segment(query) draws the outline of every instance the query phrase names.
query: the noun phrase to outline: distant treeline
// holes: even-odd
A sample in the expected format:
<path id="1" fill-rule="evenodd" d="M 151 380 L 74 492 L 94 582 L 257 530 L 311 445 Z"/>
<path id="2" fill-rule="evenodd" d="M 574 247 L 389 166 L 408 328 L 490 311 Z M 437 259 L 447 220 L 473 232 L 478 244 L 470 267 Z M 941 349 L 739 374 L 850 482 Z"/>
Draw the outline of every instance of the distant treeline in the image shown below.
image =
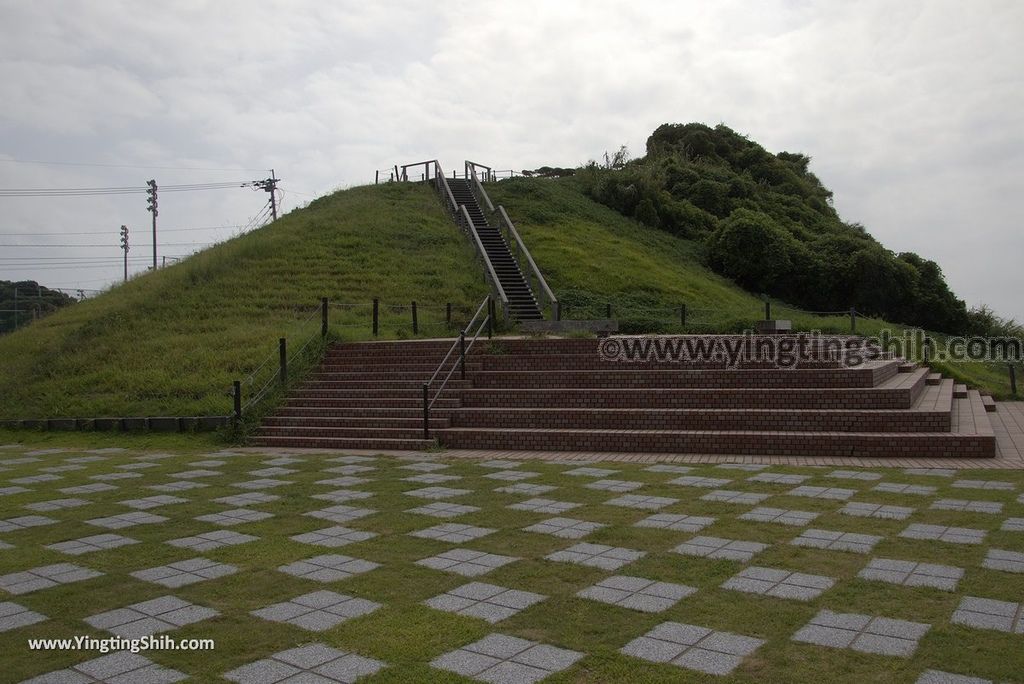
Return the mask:
<path id="1" fill-rule="evenodd" d="M 645 224 L 704 244 L 709 267 L 755 293 L 765 293 L 811 310 L 826 311 L 856 308 L 859 312 L 937 331 L 961 333 L 975 326 L 964 302 L 950 290 L 938 265 L 913 253 L 893 253 L 868 234 L 863 226 L 842 221 L 832 205 L 832 194 L 808 168 L 810 158 L 799 153 L 781 152 L 775 155 L 724 125 L 662 124 L 648 139 L 645 157 L 629 161 L 624 150 L 577 170 L 575 178 L 590 197 Z"/>
<path id="2" fill-rule="evenodd" d="M 76 302 L 76 299 L 62 292 L 44 287 L 34 281 L 20 281 L 16 282 L 0 280 L 0 333 L 9 332 L 23 325 L 37 317 L 41 317 L 62 307 Z"/>

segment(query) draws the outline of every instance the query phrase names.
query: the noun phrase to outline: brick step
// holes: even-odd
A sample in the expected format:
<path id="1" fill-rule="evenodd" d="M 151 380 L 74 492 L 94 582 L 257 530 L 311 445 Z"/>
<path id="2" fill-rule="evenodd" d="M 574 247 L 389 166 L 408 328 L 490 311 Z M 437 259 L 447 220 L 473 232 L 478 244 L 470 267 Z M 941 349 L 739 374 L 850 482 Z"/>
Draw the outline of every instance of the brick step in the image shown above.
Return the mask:
<path id="1" fill-rule="evenodd" d="M 899 373 L 910 373 L 914 371 L 918 368 L 918 364 L 914 362 L 908 362 L 904 361 L 899 367 Z"/>
<path id="2" fill-rule="evenodd" d="M 370 415 L 359 417 L 349 415 L 325 416 L 307 414 L 287 415 L 277 415 L 269 417 L 264 420 L 263 425 L 278 427 L 294 427 L 305 426 L 329 428 L 416 429 L 422 430 L 422 411 L 419 416 L 401 417 L 391 417 Z M 431 429 L 448 428 L 451 424 L 451 418 L 437 417 L 437 412 L 433 412 L 429 421 Z"/>
<path id="3" fill-rule="evenodd" d="M 342 408 L 377 408 L 384 409 L 397 408 L 422 409 L 422 397 L 418 396 L 414 398 L 338 398 L 328 394 L 324 396 L 292 396 L 287 399 L 285 405 L 289 407 Z M 458 398 L 444 397 L 436 400 L 434 408 L 456 408 L 462 404 Z"/>
<path id="4" fill-rule="evenodd" d="M 962 384 L 954 384 L 953 396 L 956 398 L 966 398 L 968 395 L 968 390 L 966 385 Z"/>
<path id="5" fill-rule="evenodd" d="M 440 358 L 434 362 L 428 363 L 365 364 L 361 363 L 334 363 L 321 365 L 316 373 L 329 374 L 341 374 L 354 376 L 362 376 L 399 379 L 422 378 L 429 377 L 437 368 L 440 363 Z M 471 370 L 483 370 L 483 365 L 480 359 L 469 357 L 466 363 L 467 372 Z M 444 366 L 445 373 L 458 361 L 458 356 L 454 354 Z"/>
<path id="6" fill-rule="evenodd" d="M 256 446 L 286 448 L 317 448 L 343 450 L 352 449 L 363 450 L 406 451 L 423 451 L 433 448 L 436 444 L 435 440 L 412 439 L 347 438 L 305 437 L 297 435 L 291 436 L 261 436 L 254 437 L 253 444 Z"/>
<path id="7" fill-rule="evenodd" d="M 842 457 L 993 457 L 995 453 L 995 437 L 949 433 L 879 433 L 716 431 L 648 430 L 584 430 L 461 428 L 436 431 L 435 435 L 447 448 L 505 450 L 688 453 L 744 455 L 796 455 Z"/>
<path id="8" fill-rule="evenodd" d="M 872 387 L 896 373 L 895 362 L 884 362 L 889 365 L 867 366 L 855 369 L 729 370 L 678 370 L 618 368 L 611 370 L 475 371 L 472 378 L 474 388 L 506 388 L 519 389 L 542 388 L 724 388 L 809 388 Z"/>
<path id="9" fill-rule="evenodd" d="M 325 398 L 348 399 L 396 399 L 421 397 L 422 393 L 421 387 L 398 389 L 382 389 L 331 387 L 331 383 L 307 383 L 288 394 L 290 398 Z M 325 384 L 329 386 L 321 386 Z"/>
<path id="10" fill-rule="evenodd" d="M 724 388 L 670 388 L 622 389 L 600 388 L 578 389 L 518 389 L 474 388 L 457 391 L 465 407 L 507 407 L 628 408 L 776 408 L 782 406 L 792 409 L 888 409 L 911 408 L 924 388 L 924 370 L 910 375 L 899 375 L 873 388 Z"/>
<path id="11" fill-rule="evenodd" d="M 257 436 L 278 437 L 323 438 L 405 440 L 421 440 L 423 436 L 422 422 L 416 427 L 349 427 L 298 425 L 284 426 L 264 424 L 257 431 Z"/>
<path id="12" fill-rule="evenodd" d="M 740 409 L 654 409 L 648 408 L 614 409 L 588 408 L 491 408 L 461 407 L 452 413 L 451 424 L 453 428 L 473 427 L 478 428 L 645 430 L 652 429 L 731 431 L 866 432 L 950 432 L 950 411 L 887 410 L 759 409 L 748 408 Z"/>
<path id="13" fill-rule="evenodd" d="M 929 373 L 926 380 L 926 384 L 931 385 L 937 385 L 941 383 L 942 377 L 941 373 Z"/>
<path id="14" fill-rule="evenodd" d="M 974 434 L 982 436 L 992 436 L 994 433 L 982 395 L 976 390 L 970 390 L 966 397 L 953 399 L 952 413 L 953 431 L 963 434 Z"/>
<path id="15" fill-rule="evenodd" d="M 581 354 L 543 354 L 531 355 L 509 354 L 471 354 L 472 361 L 467 361 L 467 370 L 474 364 L 473 369 L 492 371 L 590 370 L 643 369 L 655 368 L 666 369 L 695 370 L 726 369 L 727 361 L 658 361 L 626 362 L 602 359 L 597 352 Z M 830 360 L 799 361 L 798 368 L 841 368 L 841 362 Z M 748 362 L 738 365 L 742 369 L 767 368 L 772 369 L 776 368 L 775 364 L 768 362 Z"/>
<path id="16" fill-rule="evenodd" d="M 997 404 L 992 396 L 983 396 L 982 399 L 985 411 L 991 413 L 997 411 Z"/>
<path id="17" fill-rule="evenodd" d="M 275 414 L 276 417 L 289 418 L 295 417 L 324 418 L 345 418 L 360 419 L 367 418 L 375 420 L 404 419 L 414 419 L 422 422 L 422 403 L 414 407 L 393 407 L 371 406 L 366 407 L 332 406 L 325 406 L 319 403 L 307 405 L 281 406 Z M 457 409 L 457 400 L 453 406 L 450 400 L 442 400 L 435 403 L 431 411 L 431 419 L 439 419 L 449 417 L 453 410 Z M 444 401 L 448 401 L 448 405 L 441 405 Z"/>
<path id="18" fill-rule="evenodd" d="M 317 390 L 336 389 L 344 391 L 352 390 L 390 391 L 405 390 L 413 392 L 420 391 L 423 383 L 427 380 L 428 376 L 418 379 L 408 379 L 404 380 L 375 378 L 371 379 L 334 379 L 333 375 L 316 374 L 304 382 L 300 389 Z M 469 381 L 460 380 L 457 369 L 450 380 L 448 380 L 446 387 L 454 389 L 470 386 Z M 447 370 L 439 375 L 431 385 L 436 388 L 444 381 Z"/>

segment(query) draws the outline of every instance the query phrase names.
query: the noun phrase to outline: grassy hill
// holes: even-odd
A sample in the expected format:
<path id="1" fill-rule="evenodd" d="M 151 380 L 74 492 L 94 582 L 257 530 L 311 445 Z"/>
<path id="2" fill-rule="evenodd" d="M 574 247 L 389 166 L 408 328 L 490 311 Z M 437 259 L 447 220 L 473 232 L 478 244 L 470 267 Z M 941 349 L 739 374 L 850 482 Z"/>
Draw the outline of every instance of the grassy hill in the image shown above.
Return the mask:
<path id="1" fill-rule="evenodd" d="M 451 301 L 455 326 L 467 319 L 487 290 L 471 246 L 442 211 L 431 189 L 420 184 L 357 187 L 324 197 L 262 229 L 214 247 L 173 266 L 137 278 L 95 298 L 71 306 L 0 339 L 0 418 L 121 415 L 196 415 L 229 413 L 231 384 L 267 363 L 247 394 L 275 369 L 278 336 L 300 343 L 319 331 L 319 297 L 330 297 L 332 338 L 369 339 L 371 299 L 381 299 L 381 338 L 412 337 L 409 303 L 415 298 L 419 306 L 420 336 L 447 335 L 443 307 Z M 687 304 L 687 331 L 741 331 L 763 316 L 763 300 L 702 266 L 701 244 L 641 224 L 586 197 L 573 182 L 517 178 L 488 186 L 494 201 L 505 205 L 561 302 L 565 318 L 602 317 L 609 302 L 627 332 L 679 332 L 679 306 Z M 793 319 L 796 328 L 846 332 L 849 325 L 846 315 L 818 316 L 775 302 L 773 315 Z M 1005 370 L 972 364 L 946 369 L 998 395 L 1007 393 Z M 875 333 L 889 324 L 876 320 L 861 320 L 857 332 Z"/>

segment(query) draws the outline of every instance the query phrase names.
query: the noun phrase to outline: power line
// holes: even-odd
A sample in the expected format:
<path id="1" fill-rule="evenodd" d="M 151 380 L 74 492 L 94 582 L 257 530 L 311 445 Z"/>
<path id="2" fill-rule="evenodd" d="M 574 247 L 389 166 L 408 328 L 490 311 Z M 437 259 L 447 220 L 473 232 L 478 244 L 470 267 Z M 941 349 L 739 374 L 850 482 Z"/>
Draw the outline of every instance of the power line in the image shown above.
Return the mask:
<path id="1" fill-rule="evenodd" d="M 68 188 L 12 188 L 0 189 L 0 197 L 57 197 L 80 196 L 98 196 L 132 194 L 140 194 L 149 192 L 150 188 L 146 186 L 121 186 L 119 187 Z M 228 182 L 193 184 L 181 184 L 161 186 L 160 190 L 166 192 L 180 192 L 225 189 L 240 187 L 253 187 L 256 181 L 234 181 Z"/>
<path id="2" fill-rule="evenodd" d="M 110 235 L 112 231 L 110 229 L 101 231 L 51 232 L 34 232 L 18 233 L 0 232 L 0 237 L 32 237 L 44 235 L 64 236 L 73 235 Z M 161 229 L 161 233 L 172 232 L 179 232 L 224 229 L 236 229 L 245 227 L 241 224 L 234 224 L 232 225 L 208 226 L 198 227 Z"/>
<path id="3" fill-rule="evenodd" d="M 115 243 L 90 243 L 88 244 L 80 243 L 78 244 L 0 244 L 0 247 L 11 248 L 60 248 L 89 247 L 105 247 L 116 246 Z M 208 242 L 192 241 L 194 242 L 172 243 L 160 243 L 161 246 L 186 246 L 215 244 L 212 242 Z"/>

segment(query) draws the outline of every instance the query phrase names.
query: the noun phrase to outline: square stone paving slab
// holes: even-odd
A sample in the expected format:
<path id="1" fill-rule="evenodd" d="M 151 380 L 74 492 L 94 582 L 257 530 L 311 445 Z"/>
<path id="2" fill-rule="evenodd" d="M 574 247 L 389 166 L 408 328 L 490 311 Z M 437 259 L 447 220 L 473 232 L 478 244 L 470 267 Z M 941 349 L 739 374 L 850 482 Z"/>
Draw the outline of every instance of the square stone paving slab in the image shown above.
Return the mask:
<path id="1" fill-rule="evenodd" d="M 647 552 L 600 544 L 580 543 L 566 549 L 549 554 L 544 559 L 559 562 L 565 562 L 595 567 L 606 570 L 614 570 L 640 559 L 645 556 Z"/>
<path id="2" fill-rule="evenodd" d="M 747 479 L 748 482 L 754 482 L 785 485 L 798 485 L 808 480 L 811 476 L 793 474 L 775 473 L 760 473 Z"/>
<path id="3" fill-rule="evenodd" d="M 183 626 L 205 620 L 219 615 L 219 611 L 191 603 L 174 596 L 168 595 L 87 617 L 83 620 L 94 628 L 108 631 L 123 638 L 132 639 L 173 630 Z"/>
<path id="4" fill-rule="evenodd" d="M 838 511 L 842 514 L 857 517 L 871 517 L 885 519 L 904 520 L 914 513 L 914 508 L 863 502 L 849 502 Z"/>
<path id="5" fill-rule="evenodd" d="M 170 518 L 141 511 L 136 511 L 112 516 L 91 519 L 84 521 L 88 524 L 109 529 L 120 529 L 142 524 L 158 524 L 166 521 Z"/>
<path id="6" fill-rule="evenodd" d="M 478 582 L 471 582 L 425 601 L 424 604 L 434 609 L 482 619 L 492 624 L 508 618 L 545 599 L 544 595 Z"/>
<path id="7" fill-rule="evenodd" d="M 618 471 L 602 468 L 593 467 L 585 466 L 566 471 L 564 474 L 574 476 L 592 477 L 603 478 L 616 474 Z"/>
<path id="8" fill-rule="evenodd" d="M 66 563 L 61 563 L 33 568 L 25 571 L 17 572 L 0 576 L 0 589 L 14 595 L 23 594 L 60 585 L 91 579 L 103 575 L 103 573 L 77 565 Z"/>
<path id="9" fill-rule="evenodd" d="M 904 468 L 903 473 L 911 475 L 916 475 L 940 477 L 946 477 L 950 478 L 960 472 L 954 469 L 936 468 Z"/>
<path id="10" fill-rule="evenodd" d="M 647 517 L 635 523 L 634 526 L 689 532 L 697 532 L 713 524 L 717 518 L 706 516 L 696 516 L 680 514 L 658 513 Z"/>
<path id="11" fill-rule="evenodd" d="M 1024 517 L 1019 517 L 1017 518 L 1009 518 L 1004 520 L 1000 528 L 1003 531 L 1024 532 Z"/>
<path id="12" fill-rule="evenodd" d="M 21 516 L 4 520 L 0 520 L 0 533 L 6 533 L 18 531 L 35 527 L 51 525 L 59 522 L 58 520 L 44 516 L 38 515 L 29 515 L 27 516 Z"/>
<path id="13" fill-rule="evenodd" d="M 209 485 L 203 483 L 185 480 L 187 481 L 177 481 L 145 487 L 148 489 L 163 492 L 179 492 L 209 487 Z"/>
<path id="14" fill-rule="evenodd" d="M 614 492 L 626 492 L 635 490 L 643 486 L 643 483 L 639 482 L 611 479 L 602 479 L 584 485 L 586 488 L 590 489 Z"/>
<path id="15" fill-rule="evenodd" d="M 348 528 L 343 526 L 333 526 L 293 536 L 291 539 L 297 542 L 333 548 L 340 547 L 378 537 L 376 533 Z"/>
<path id="16" fill-rule="evenodd" d="M 9 631 L 41 622 L 48 618 L 44 615 L 33 611 L 16 603 L 10 602 L 0 602 L 0 633 Z"/>
<path id="17" fill-rule="evenodd" d="M 241 684 L 274 684 L 281 682 L 300 684 L 351 684 L 362 678 L 375 674 L 386 666 L 384 662 L 331 647 L 324 644 L 314 643 L 304 645 L 274 654 L 267 658 L 240 667 L 223 674 L 224 679 Z"/>
<path id="18" fill-rule="evenodd" d="M 767 507 L 757 507 L 739 516 L 738 519 L 749 521 L 783 524 L 791 526 L 803 526 L 808 524 L 821 514 L 817 512 Z"/>
<path id="19" fill-rule="evenodd" d="M 937 487 L 923 485 L 896 483 L 887 483 L 883 482 L 872 488 L 871 491 L 887 493 L 926 496 L 932 495 L 937 491 Z"/>
<path id="20" fill-rule="evenodd" d="M 83 662 L 66 669 L 59 670 L 26 680 L 21 684 L 78 684 L 95 683 L 118 684 L 169 684 L 189 679 L 186 674 L 157 664 L 139 654 L 133 654 L 128 651 L 121 651 Z"/>
<path id="21" fill-rule="evenodd" d="M 491 528 L 486 528 L 457 523 L 447 523 L 408 533 L 411 536 L 436 540 L 459 544 L 492 534 L 498 530 Z"/>
<path id="22" fill-rule="evenodd" d="M 165 543 L 176 547 L 189 549 L 195 551 L 206 551 L 218 548 L 256 541 L 258 537 L 227 530 L 218 530 L 210 532 L 205 532 L 194 536 L 169 540 Z"/>
<path id="23" fill-rule="evenodd" d="M 910 657 L 916 649 L 920 640 L 932 626 L 927 624 L 867 615 L 847 613 L 836 613 L 829 610 L 821 610 L 812 620 L 793 635 L 794 641 L 841 649 L 848 648 L 862 652 L 890 656 Z"/>
<path id="24" fill-rule="evenodd" d="M 625 645 L 619 652 L 650 662 L 665 663 L 711 675 L 727 675 L 738 667 L 744 658 L 752 654 L 764 644 L 764 640 L 689 624 L 665 622 Z"/>
<path id="25" fill-rule="evenodd" d="M 1014 483 L 1002 481 L 965 479 L 963 480 L 957 480 L 952 483 L 952 487 L 956 488 L 971 489 L 993 490 L 1000 491 L 1013 491 L 1016 487 Z"/>
<path id="26" fill-rule="evenodd" d="M 26 504 L 24 508 L 38 512 L 47 512 L 74 508 L 90 504 L 88 500 L 76 498 L 64 498 Z"/>
<path id="27" fill-rule="evenodd" d="M 979 544 L 983 542 L 986 535 L 985 530 L 924 524 L 910 524 L 899 536 L 906 538 L 924 540 L 933 540 L 961 544 Z"/>
<path id="28" fill-rule="evenodd" d="M 1003 508 L 1003 504 L 999 502 L 956 499 L 945 498 L 934 501 L 929 508 L 937 510 L 950 510 L 977 513 L 984 513 L 997 514 L 1002 512 Z"/>
<path id="29" fill-rule="evenodd" d="M 204 522 L 208 522 L 220 526 L 231 526 L 258 521 L 273 517 L 273 515 L 265 512 L 252 510 L 245 508 L 237 508 L 209 514 L 198 516 L 194 519 Z"/>
<path id="30" fill-rule="evenodd" d="M 801 535 L 791 540 L 790 544 L 806 547 L 866 554 L 871 552 L 874 546 L 882 541 L 883 537 L 873 535 L 816 529 L 807 529 Z"/>
<path id="31" fill-rule="evenodd" d="M 790 496 L 797 496 L 829 500 L 844 500 L 848 499 L 856 493 L 856 490 L 843 488 L 815 486 L 801 485 L 785 493 Z"/>
<path id="32" fill-rule="evenodd" d="M 606 527 L 606 525 L 594 522 L 562 517 L 554 517 L 535 524 L 522 529 L 526 531 L 547 534 L 562 538 L 573 539 L 579 539 L 599 529 Z"/>
<path id="33" fill-rule="evenodd" d="M 423 472 L 432 472 L 447 469 L 451 466 L 445 464 L 434 462 L 416 462 L 405 465 L 399 466 L 402 469 Z"/>
<path id="34" fill-rule="evenodd" d="M 264 478 L 234 483 L 231 486 L 238 488 L 250 490 L 261 490 L 279 487 L 285 485 L 292 484 L 292 481 L 269 478 Z"/>
<path id="35" fill-rule="evenodd" d="M 694 476 L 686 475 L 668 481 L 668 484 L 683 486 L 696 487 L 715 489 L 720 488 L 732 482 L 732 479 L 707 477 L 701 476 Z"/>
<path id="36" fill-rule="evenodd" d="M 272 502 L 280 499 L 280 496 L 261 492 L 248 492 L 214 499 L 213 502 L 238 507 L 245 507 L 259 504 Z"/>
<path id="37" fill-rule="evenodd" d="M 480 511 L 479 507 L 448 502 L 433 502 L 421 506 L 409 509 L 405 512 L 430 516 L 438 518 L 453 518 L 470 513 Z"/>
<path id="38" fill-rule="evenodd" d="M 874 472 L 861 470 L 846 470 L 841 469 L 832 471 L 824 476 L 829 478 L 868 481 L 873 481 L 882 479 L 882 475 Z"/>
<path id="39" fill-rule="evenodd" d="M 1008 550 L 990 548 L 987 552 L 986 556 L 983 562 L 983 567 L 994 570 L 1017 573 L 1024 573 L 1024 553 Z"/>
<path id="40" fill-rule="evenodd" d="M 515 637 L 498 634 L 491 634 L 478 641 L 442 655 L 430 663 L 433 667 L 492 684 L 529 684 L 540 681 L 571 666 L 585 654 Z"/>
<path id="41" fill-rule="evenodd" d="M 724 559 L 742 562 L 748 562 L 757 554 L 767 549 L 768 545 L 757 542 L 727 539 L 707 536 L 698 536 L 674 548 L 673 551 L 680 554 L 715 559 Z"/>
<path id="42" fill-rule="evenodd" d="M 532 512 L 553 514 L 560 513 L 583 506 L 579 503 L 565 502 L 552 500 L 543 498 L 533 498 L 528 500 L 509 505 L 508 508 Z"/>
<path id="43" fill-rule="evenodd" d="M 727 503 L 741 505 L 755 505 L 769 498 L 770 494 L 718 489 L 699 498 L 704 501 Z"/>
<path id="44" fill-rule="evenodd" d="M 65 494 L 85 494 L 96 493 L 104 491 L 117 490 L 117 486 L 99 482 L 84 485 L 80 485 L 59 489 L 58 491 Z"/>
<path id="45" fill-rule="evenodd" d="M 964 570 L 958 567 L 913 561 L 879 558 L 874 558 L 858 574 L 859 578 L 912 587 L 921 586 L 952 592 L 964 575 Z"/>
<path id="46" fill-rule="evenodd" d="M 361 500 L 373 497 L 374 493 L 359 490 L 345 489 L 337 489 L 329 492 L 311 495 L 313 499 L 324 500 L 339 503 L 343 503 L 347 501 Z"/>
<path id="47" fill-rule="evenodd" d="M 476 463 L 478 467 L 500 470 L 518 468 L 523 464 L 519 461 L 515 461 L 506 459 L 493 459 Z"/>
<path id="48" fill-rule="evenodd" d="M 925 671 L 915 682 L 915 684 L 993 684 L 992 680 L 962 675 L 931 669 Z"/>
<path id="49" fill-rule="evenodd" d="M 683 474 L 691 472 L 695 468 L 688 466 L 682 466 L 667 464 L 656 464 L 643 469 L 647 472 Z"/>
<path id="50" fill-rule="evenodd" d="M 579 591 L 576 596 L 644 612 L 659 612 L 669 609 L 680 600 L 696 592 L 697 588 L 685 585 L 658 581 L 636 577 L 618 575 L 603 579 L 595 585 Z"/>
<path id="51" fill-rule="evenodd" d="M 512 485 L 496 488 L 495 491 L 503 493 L 534 496 L 545 494 L 558 488 L 556 486 L 526 483 L 518 483 Z"/>
<path id="52" fill-rule="evenodd" d="M 487 474 L 483 477 L 490 479 L 513 482 L 535 478 L 541 474 L 537 472 L 514 470 L 502 470 L 497 472 Z"/>
<path id="53" fill-rule="evenodd" d="M 43 547 L 48 549 L 71 555 L 79 555 L 92 552 L 112 549 L 127 545 L 140 543 L 137 540 L 117 534 L 100 534 L 73 540 L 55 543 Z"/>
<path id="54" fill-rule="evenodd" d="M 452 498 L 463 496 L 472 492 L 472 490 L 451 488 L 448 487 L 434 486 L 404 492 L 405 495 L 434 500 Z"/>
<path id="55" fill-rule="evenodd" d="M 974 628 L 1024 634 L 1024 604 L 978 597 L 968 596 L 962 598 L 960 603 L 951 618 L 951 623 Z"/>
<path id="56" fill-rule="evenodd" d="M 177 588 L 216 578 L 238 573 L 238 568 L 232 565 L 220 563 L 200 557 L 197 557 L 156 567 L 133 572 L 130 575 L 141 580 L 155 583 L 170 588 Z"/>
<path id="57" fill-rule="evenodd" d="M 835 584 L 835 580 L 829 577 L 756 566 L 742 569 L 738 574 L 727 580 L 721 585 L 721 588 L 773 597 L 806 601 L 816 598 Z"/>
<path id="58" fill-rule="evenodd" d="M 402 481 L 424 484 L 438 484 L 446 482 L 450 482 L 462 479 L 462 476 L 449 475 L 438 473 L 422 473 L 417 475 L 402 478 Z"/>
<path id="59" fill-rule="evenodd" d="M 167 495 L 156 495 L 154 496 L 127 500 L 119 502 L 122 505 L 138 510 L 147 510 L 159 507 L 183 503 L 187 503 L 189 499 Z"/>
<path id="60" fill-rule="evenodd" d="M 665 497 L 631 494 L 626 494 L 603 502 L 607 505 L 611 505 L 646 510 L 657 510 L 673 504 L 678 503 L 679 499 Z"/>
<path id="61" fill-rule="evenodd" d="M 506 556 L 468 549 L 453 549 L 443 553 L 416 561 L 416 564 L 433 569 L 447 571 L 469 577 L 483 575 L 497 568 L 520 559 L 514 557 Z"/>
<path id="62" fill-rule="evenodd" d="M 355 507 L 343 505 L 334 506 L 305 513 L 306 516 L 327 520 L 332 522 L 341 523 L 347 522 L 368 516 L 377 512 L 373 509 Z"/>
<path id="63" fill-rule="evenodd" d="M 275 604 L 251 612 L 252 615 L 271 621 L 282 622 L 312 631 L 325 631 L 351 619 L 372 613 L 382 606 L 379 603 L 330 591 L 322 590 L 302 595 L 288 601 Z"/>
<path id="64" fill-rule="evenodd" d="M 347 579 L 356 575 L 368 572 L 378 567 L 377 563 L 337 554 L 329 554 L 312 557 L 277 567 L 281 572 L 305 579 L 322 582 L 332 582 Z"/>

